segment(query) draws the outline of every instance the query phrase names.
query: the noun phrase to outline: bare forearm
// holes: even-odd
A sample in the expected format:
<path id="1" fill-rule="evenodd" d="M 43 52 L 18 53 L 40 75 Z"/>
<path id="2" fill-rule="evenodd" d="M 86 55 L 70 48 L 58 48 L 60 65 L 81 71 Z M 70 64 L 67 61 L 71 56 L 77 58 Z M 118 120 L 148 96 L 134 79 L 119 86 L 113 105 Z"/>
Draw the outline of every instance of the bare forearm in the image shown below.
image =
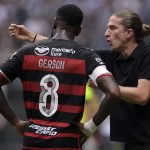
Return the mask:
<path id="1" fill-rule="evenodd" d="M 97 112 L 92 119 L 85 123 L 83 129 L 81 126 L 81 132 L 88 137 L 92 135 L 97 129 L 99 126 L 111 112 L 115 105 L 117 101 L 117 99 L 116 101 L 117 97 L 115 98 L 116 97 L 110 97 L 110 96 L 106 94 L 106 95 L 101 104 L 99 107 L 98 111 Z"/>
<path id="2" fill-rule="evenodd" d="M 97 112 L 94 116 L 93 118 L 93 122 L 96 123 L 94 124 L 98 126 L 99 125 L 106 119 L 109 114 L 110 116 L 110 114 L 114 107 L 117 101 L 113 101 L 111 100 L 106 96 L 107 97 L 103 97 L 105 98 L 103 99 Z"/>
<path id="3" fill-rule="evenodd" d="M 105 119 L 111 112 L 114 107 L 118 101 L 120 95 L 120 91 L 118 86 L 114 80 L 115 79 L 111 76 L 102 76 L 97 78 L 97 82 L 99 87 L 105 94 L 105 96 L 102 101 L 101 105 L 100 105 L 98 110 L 92 119 L 85 123 L 83 129 L 81 127 L 81 132 L 88 137 L 92 135 L 97 129 L 98 127 Z"/>
<path id="4" fill-rule="evenodd" d="M 100 125 L 104 120 L 110 113 L 114 107 L 117 102 L 118 102 L 120 94 L 119 86 L 116 83 L 113 77 L 112 76 L 108 77 L 104 77 L 106 76 L 99 78 L 98 83 L 99 88 L 105 93 L 105 97 L 104 97 L 100 106 L 99 107 L 98 112 L 94 115 L 93 120 L 96 125 Z"/>
<path id="5" fill-rule="evenodd" d="M 11 126 L 16 126 L 16 125 L 19 121 L 20 120 L 10 107 L 7 101 L 3 92 L 1 88 L 0 89 L 0 113 L 13 125 Z"/>
<path id="6" fill-rule="evenodd" d="M 147 101 L 145 97 L 147 95 L 141 91 L 138 87 L 126 87 L 120 86 L 121 98 L 121 100 L 131 103 L 142 105 L 146 104 Z"/>

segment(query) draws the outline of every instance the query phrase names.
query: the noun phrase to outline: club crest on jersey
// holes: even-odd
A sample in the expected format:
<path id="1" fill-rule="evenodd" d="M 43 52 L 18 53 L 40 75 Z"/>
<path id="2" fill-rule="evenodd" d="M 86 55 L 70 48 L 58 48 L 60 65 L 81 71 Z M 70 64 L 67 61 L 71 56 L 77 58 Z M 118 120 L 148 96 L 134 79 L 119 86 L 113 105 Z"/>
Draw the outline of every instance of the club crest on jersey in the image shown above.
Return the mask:
<path id="1" fill-rule="evenodd" d="M 101 58 L 98 57 L 94 59 L 101 65 L 104 65 L 104 63 L 101 59 Z"/>
<path id="2" fill-rule="evenodd" d="M 46 46 L 39 46 L 35 48 L 34 51 L 36 55 L 43 56 L 49 53 L 49 48 Z"/>

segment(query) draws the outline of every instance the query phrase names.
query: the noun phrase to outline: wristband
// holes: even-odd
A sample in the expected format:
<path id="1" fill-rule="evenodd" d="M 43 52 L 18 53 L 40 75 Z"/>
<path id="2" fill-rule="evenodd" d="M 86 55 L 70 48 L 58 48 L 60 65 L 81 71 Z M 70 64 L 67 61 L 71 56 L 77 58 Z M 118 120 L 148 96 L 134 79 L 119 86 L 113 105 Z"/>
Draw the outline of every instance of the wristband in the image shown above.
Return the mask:
<path id="1" fill-rule="evenodd" d="M 90 120 L 84 124 L 84 133 L 86 136 L 90 136 L 97 130 L 98 126 L 95 125 L 93 121 L 93 119 Z"/>

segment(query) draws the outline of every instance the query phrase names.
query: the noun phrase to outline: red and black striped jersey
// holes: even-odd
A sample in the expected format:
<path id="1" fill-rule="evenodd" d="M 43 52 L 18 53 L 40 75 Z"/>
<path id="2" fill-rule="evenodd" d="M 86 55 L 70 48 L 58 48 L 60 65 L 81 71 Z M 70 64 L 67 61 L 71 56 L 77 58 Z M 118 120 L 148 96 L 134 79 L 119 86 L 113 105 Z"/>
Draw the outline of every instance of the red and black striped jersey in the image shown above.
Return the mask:
<path id="1" fill-rule="evenodd" d="M 55 39 L 48 39 L 48 40 L 37 43 L 32 44 L 25 46 L 18 51 L 9 58 L 0 68 L 2 73 L 11 81 L 18 77 L 20 78 L 23 87 L 24 103 L 26 111 L 27 117 L 30 121 L 30 123 L 26 129 L 24 136 L 24 149 L 36 149 L 49 148 L 48 150 L 56 149 L 63 150 L 67 149 L 78 150 L 80 149 L 80 143 L 79 145 L 80 136 L 77 125 L 82 117 L 84 105 L 86 84 L 89 76 L 96 80 L 97 77 L 104 74 L 110 74 L 107 70 L 101 58 L 90 49 L 84 47 L 76 42 L 67 40 Z"/>

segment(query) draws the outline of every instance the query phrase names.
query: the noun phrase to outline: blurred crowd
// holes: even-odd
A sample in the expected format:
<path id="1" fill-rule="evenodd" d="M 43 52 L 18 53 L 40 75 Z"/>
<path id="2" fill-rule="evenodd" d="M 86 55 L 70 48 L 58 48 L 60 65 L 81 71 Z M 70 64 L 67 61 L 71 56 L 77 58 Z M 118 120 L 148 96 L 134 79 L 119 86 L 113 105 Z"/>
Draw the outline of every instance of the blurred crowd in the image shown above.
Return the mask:
<path id="1" fill-rule="evenodd" d="M 39 34 L 42 34 L 46 36 L 50 35 L 53 18 L 57 8 L 64 4 L 68 3 L 72 3 L 78 5 L 82 9 L 84 13 L 83 30 L 80 36 L 76 40 L 85 45 L 91 48 L 96 49 L 109 49 L 105 40 L 104 33 L 107 25 L 108 19 L 112 13 L 122 9 L 127 9 L 135 11 L 142 19 L 145 24 L 150 24 L 150 16 L 149 18 L 150 10 L 149 8 L 150 4 L 150 0 L 28 0 L 30 1 L 24 0 L 0 0 L 0 64 L 4 61 L 15 51 L 25 43 L 9 37 L 8 28 L 11 23 L 23 24 L 31 30 Z M 20 150 L 20 145 L 21 139 L 20 135 L 15 132 L 5 120 L 0 115 L 0 150 Z M 22 99 L 22 95 L 18 94 L 21 89 L 20 86 L 19 81 L 14 81 L 14 83 L 4 88 L 5 91 L 10 102 L 15 109 L 18 114 L 24 118 L 25 117 L 22 105 L 23 105 Z"/>
<path id="2" fill-rule="evenodd" d="M 24 0 L 0 0 L 0 52 L 1 56 L 6 56 L 1 58 L 5 59 L 11 51 L 21 46 L 22 42 L 17 42 L 9 38 L 7 27 L 11 24 L 9 23 L 25 24 L 29 29 L 37 33 L 42 34 L 49 36 L 53 17 L 57 8 L 63 4 L 69 3 L 73 3 L 78 5 L 83 11 L 85 16 L 83 24 L 83 30 L 81 35 L 78 40 L 82 43 L 89 47 L 96 49 L 103 48 L 107 48 L 107 45 L 104 36 L 105 31 L 108 19 L 112 13 L 121 9 L 129 9 L 134 11 L 139 14 L 142 19 L 147 23 L 150 23 L 149 12 L 150 14 L 149 4 L 150 6 L 150 0 L 124 0 L 126 1 L 118 0 L 62 0 L 32 0 L 28 1 Z"/>

